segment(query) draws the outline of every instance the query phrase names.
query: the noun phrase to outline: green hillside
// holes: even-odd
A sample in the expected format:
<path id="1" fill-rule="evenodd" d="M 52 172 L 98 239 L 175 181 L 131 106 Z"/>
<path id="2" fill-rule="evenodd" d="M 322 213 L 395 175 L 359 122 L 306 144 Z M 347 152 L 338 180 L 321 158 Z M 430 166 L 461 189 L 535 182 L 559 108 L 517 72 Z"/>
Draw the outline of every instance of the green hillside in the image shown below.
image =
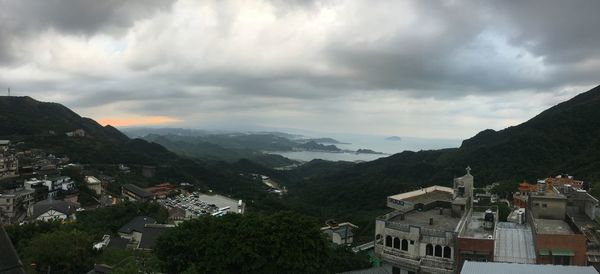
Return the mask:
<path id="1" fill-rule="evenodd" d="M 524 123 L 498 131 L 488 129 L 463 142 L 460 148 L 452 149 L 399 153 L 388 157 L 339 169 L 290 185 L 290 191 L 298 201 L 305 201 L 332 214 L 362 210 L 385 208 L 385 196 L 419 187 L 434 184 L 450 185 L 453 177 L 463 175 L 467 164 L 472 167 L 476 182 L 479 186 L 501 181 L 533 180 L 565 173 L 573 175 L 580 179 L 593 183 L 600 180 L 600 86 L 550 108 Z"/>

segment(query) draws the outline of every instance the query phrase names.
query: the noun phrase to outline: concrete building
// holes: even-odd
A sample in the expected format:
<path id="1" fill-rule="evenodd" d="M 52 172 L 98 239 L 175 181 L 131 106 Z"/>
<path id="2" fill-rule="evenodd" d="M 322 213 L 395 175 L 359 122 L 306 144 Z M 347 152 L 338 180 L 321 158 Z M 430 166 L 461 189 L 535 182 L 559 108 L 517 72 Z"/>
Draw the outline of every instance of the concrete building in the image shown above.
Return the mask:
<path id="1" fill-rule="evenodd" d="M 79 204 L 74 203 L 66 201 L 59 200 L 55 200 L 50 197 L 47 200 L 39 202 L 33 205 L 31 219 L 35 220 L 44 221 L 60 220 L 64 221 L 71 220 L 75 220 L 75 214 L 78 207 L 79 209 Z"/>
<path id="2" fill-rule="evenodd" d="M 472 261 L 493 261 L 495 249 L 496 231 L 498 220 L 498 208 L 494 206 L 492 207 L 474 207 L 469 210 L 461 222 L 459 226 L 457 241 L 458 252 L 456 254 L 457 266 L 459 272 L 465 260 Z"/>
<path id="3" fill-rule="evenodd" d="M 334 244 L 341 245 L 351 245 L 353 242 L 353 231 L 352 233 L 353 228 L 358 228 L 357 226 L 351 223 L 347 222 L 340 223 L 338 224 L 334 222 L 328 222 L 326 226 L 321 228 L 321 231 L 327 235 L 331 240 Z"/>
<path id="4" fill-rule="evenodd" d="M 126 247 L 144 250 L 151 250 L 159 236 L 163 234 L 168 229 L 174 227 L 174 225 L 162 224 L 157 224 L 153 217 L 137 216 L 130 221 L 118 230 L 118 232 L 121 238 L 126 240 Z M 112 238 L 111 242 L 115 240 Z"/>
<path id="5" fill-rule="evenodd" d="M 87 187 L 96 193 L 96 195 L 101 195 L 102 191 L 102 187 L 101 182 L 100 180 L 93 176 L 85 176 L 85 178 L 84 179 L 87 186 Z"/>
<path id="6" fill-rule="evenodd" d="M 34 202 L 34 191 L 22 188 L 12 189 L 3 191 L 3 193 L 0 193 L 0 222 L 8 224 L 17 223 L 25 219 L 32 206 Z"/>
<path id="7" fill-rule="evenodd" d="M 17 156 L 11 151 L 10 146 L 10 140 L 0 140 L 0 179 L 14 177 L 18 176 L 19 164 Z"/>
<path id="8" fill-rule="evenodd" d="M 152 193 L 148 192 L 137 186 L 132 184 L 127 184 L 122 186 L 122 196 L 132 201 L 144 201 L 153 200 L 156 196 Z"/>
<path id="9" fill-rule="evenodd" d="M 532 225 L 533 236 L 536 248 L 536 259 L 538 264 L 584 265 L 586 265 L 586 237 L 574 223 L 567 217 L 567 197 L 559 192 L 555 187 L 547 188 L 544 181 L 538 181 L 538 192 L 530 193 L 528 204 L 528 215 L 529 221 Z"/>
<path id="10" fill-rule="evenodd" d="M 455 273 L 457 266 L 458 238 L 460 231 L 465 229 L 465 217 L 471 208 L 473 189 L 473 177 L 470 173 L 470 168 L 468 168 L 465 176 L 454 179 L 454 188 L 434 186 L 387 197 L 387 205 L 395 211 L 376 218 L 374 254 L 378 257 L 392 265 L 393 273 L 407 274 L 412 273 Z M 476 229 L 464 232 L 472 236 L 476 234 Z"/>

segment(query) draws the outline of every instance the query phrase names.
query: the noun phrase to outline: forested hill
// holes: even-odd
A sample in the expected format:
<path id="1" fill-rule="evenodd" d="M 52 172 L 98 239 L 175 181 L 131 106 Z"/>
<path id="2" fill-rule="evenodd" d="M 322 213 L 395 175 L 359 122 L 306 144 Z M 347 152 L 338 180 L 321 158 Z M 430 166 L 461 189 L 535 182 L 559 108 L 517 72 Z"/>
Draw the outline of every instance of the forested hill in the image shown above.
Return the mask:
<path id="1" fill-rule="evenodd" d="M 420 186 L 433 184 L 450 185 L 453 177 L 463 175 L 466 166 L 471 165 L 477 186 L 510 179 L 511 181 L 530 180 L 567 173 L 589 182 L 600 181 L 600 86 L 544 111 L 525 123 L 498 131 L 488 129 L 463 142 L 460 148 L 414 152 L 404 152 L 370 162 L 359 164 L 292 185 L 290 189 L 297 194 L 299 199 L 310 201 L 313 205 L 329 207 L 343 211 L 380 208 L 385 206 L 385 196 Z"/>
<path id="2" fill-rule="evenodd" d="M 8 139 L 15 143 L 19 143 L 20 148 L 37 148 L 59 156 L 68 156 L 72 162 L 84 164 L 88 166 L 115 166 L 119 164 L 125 164 L 132 167 L 140 167 L 144 165 L 152 165 L 157 167 L 156 177 L 152 179 L 154 183 L 162 181 L 195 183 L 199 186 L 209 188 L 221 193 L 232 194 L 242 197 L 253 197 L 261 193 L 261 184 L 240 176 L 232 167 L 182 157 L 166 149 L 159 144 L 139 139 L 131 139 L 112 126 L 102 126 L 90 118 L 83 118 L 65 106 L 55 103 L 41 102 L 28 97 L 13 97 L 1 96 L 0 101 L 0 139 Z M 66 132 L 70 132 L 82 128 L 85 132 L 85 136 L 67 136 Z"/>
<path id="3" fill-rule="evenodd" d="M 16 97 L 0 96 L 0 136 L 7 137 L 15 135 L 65 135 L 66 132 L 70 132 L 78 129 L 82 129 L 92 138 L 101 139 L 104 141 L 114 141 L 119 142 L 127 141 L 129 138 L 118 130 L 111 126 L 102 126 L 91 119 L 82 117 L 65 106 L 56 103 L 40 102 L 27 96 L 23 97 Z"/>

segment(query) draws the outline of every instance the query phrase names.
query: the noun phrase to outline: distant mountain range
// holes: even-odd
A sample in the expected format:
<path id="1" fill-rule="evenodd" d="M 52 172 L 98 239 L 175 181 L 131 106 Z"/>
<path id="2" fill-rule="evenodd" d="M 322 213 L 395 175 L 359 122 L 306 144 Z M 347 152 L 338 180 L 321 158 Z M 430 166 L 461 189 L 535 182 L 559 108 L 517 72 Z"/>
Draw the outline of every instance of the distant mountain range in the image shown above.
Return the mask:
<path id="1" fill-rule="evenodd" d="M 128 136 L 137 137 L 160 144 L 170 150 L 179 154 L 204 160 L 233 162 L 243 159 L 247 159 L 271 168 L 276 168 L 299 164 L 299 162 L 291 160 L 277 154 L 279 152 L 305 151 L 318 152 L 346 152 L 335 145 L 338 144 L 346 144 L 335 139 L 326 137 L 322 138 L 311 138 L 300 135 L 277 132 L 250 132 L 218 131 L 172 128 L 162 128 L 156 129 L 146 128 L 123 129 Z M 368 149 L 364 149 L 357 153 L 377 154 Z"/>

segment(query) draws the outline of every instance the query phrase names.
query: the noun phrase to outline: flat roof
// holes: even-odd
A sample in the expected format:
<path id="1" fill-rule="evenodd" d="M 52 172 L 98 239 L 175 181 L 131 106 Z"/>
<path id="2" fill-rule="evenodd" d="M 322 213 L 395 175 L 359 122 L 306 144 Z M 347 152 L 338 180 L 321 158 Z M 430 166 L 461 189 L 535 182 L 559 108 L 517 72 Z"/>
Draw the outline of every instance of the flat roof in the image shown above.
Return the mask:
<path id="1" fill-rule="evenodd" d="M 441 216 L 439 213 L 439 208 L 434 208 L 429 210 L 423 211 L 412 210 L 404 214 L 406 216 L 402 221 L 400 215 L 393 217 L 389 221 L 397 223 L 408 224 L 425 228 L 434 229 L 444 231 L 454 231 L 459 223 L 460 219 L 459 217 L 453 217 L 451 213 L 451 209 L 443 208 L 443 213 Z M 429 222 L 430 218 L 433 218 L 433 225 L 430 225 Z"/>
<path id="2" fill-rule="evenodd" d="M 494 229 L 488 230 L 484 229 L 484 218 L 485 212 L 477 212 L 473 211 L 470 217 L 461 234 L 461 237 L 475 238 L 482 239 L 490 239 L 490 235 L 492 240 L 494 237 Z M 494 212 L 495 216 L 498 212 Z"/>
<path id="3" fill-rule="evenodd" d="M 536 254 L 531 227 L 527 224 L 519 224 L 508 222 L 498 222 L 496 228 L 496 235 L 494 261 L 498 262 L 519 263 L 536 264 Z"/>
<path id="4" fill-rule="evenodd" d="M 562 220 L 546 219 L 542 219 L 534 218 L 534 225 L 536 230 L 538 234 L 565 234 L 563 235 L 576 234 L 571 228 L 566 222 Z"/>
<path id="5" fill-rule="evenodd" d="M 389 198 L 397 200 L 409 201 L 413 203 L 428 203 L 433 201 L 444 200 L 450 201 L 453 190 L 452 188 L 440 186 L 435 185 L 435 186 L 428 187 L 413 191 L 403 193 L 394 195 L 387 197 Z"/>
<path id="6" fill-rule="evenodd" d="M 465 261 L 462 269 L 461 274 L 477 274 L 481 273 L 492 274 L 503 274 L 507 273 L 516 274 L 550 274 L 557 273 L 566 274 L 570 273 L 577 274 L 599 274 L 592 266 L 574 266 L 552 265 L 521 264 L 494 262 L 483 262 Z"/>

